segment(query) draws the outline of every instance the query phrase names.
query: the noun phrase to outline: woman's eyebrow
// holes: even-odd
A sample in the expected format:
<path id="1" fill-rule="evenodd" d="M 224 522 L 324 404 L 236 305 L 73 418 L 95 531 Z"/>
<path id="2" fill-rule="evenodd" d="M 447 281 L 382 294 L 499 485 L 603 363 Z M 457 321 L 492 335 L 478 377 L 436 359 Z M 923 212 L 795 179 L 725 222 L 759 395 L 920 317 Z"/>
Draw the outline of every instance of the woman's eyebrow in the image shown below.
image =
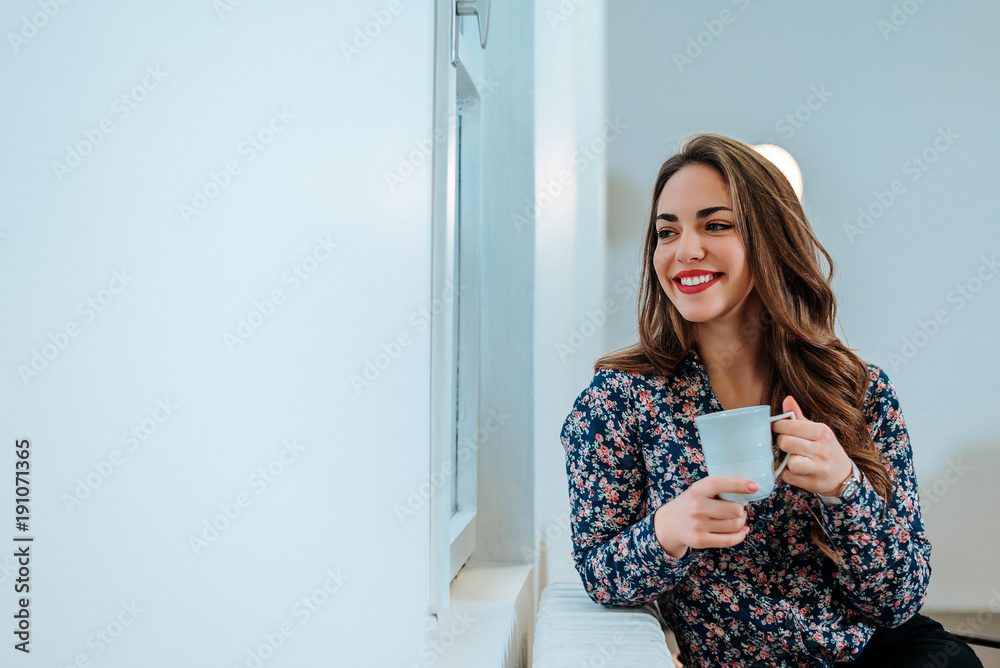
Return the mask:
<path id="1" fill-rule="evenodd" d="M 701 219 L 709 216 L 721 210 L 732 211 L 731 208 L 723 206 L 716 206 L 699 210 L 696 214 L 696 218 Z M 678 222 L 678 218 L 675 214 L 667 213 L 661 213 L 656 216 L 657 220 L 661 219 L 670 222 Z"/>

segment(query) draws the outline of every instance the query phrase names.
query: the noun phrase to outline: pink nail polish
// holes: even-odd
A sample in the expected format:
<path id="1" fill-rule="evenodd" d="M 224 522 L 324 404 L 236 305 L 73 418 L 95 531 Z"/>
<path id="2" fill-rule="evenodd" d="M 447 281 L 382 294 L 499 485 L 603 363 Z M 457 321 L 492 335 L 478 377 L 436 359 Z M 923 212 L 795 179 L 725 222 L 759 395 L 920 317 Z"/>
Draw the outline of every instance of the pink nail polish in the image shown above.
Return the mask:
<path id="1" fill-rule="evenodd" d="M 752 492 L 757 492 L 760 488 L 760 487 L 757 483 L 753 482 L 749 482 L 748 485 L 748 490 Z"/>

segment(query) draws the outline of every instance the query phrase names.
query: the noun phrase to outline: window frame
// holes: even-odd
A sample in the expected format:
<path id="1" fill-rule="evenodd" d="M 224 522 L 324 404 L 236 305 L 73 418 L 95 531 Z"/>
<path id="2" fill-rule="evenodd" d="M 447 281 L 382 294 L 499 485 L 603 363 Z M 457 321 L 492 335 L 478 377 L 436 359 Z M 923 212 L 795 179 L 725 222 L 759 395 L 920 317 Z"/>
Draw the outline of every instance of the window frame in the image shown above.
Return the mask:
<path id="1" fill-rule="evenodd" d="M 431 612 L 435 614 L 448 608 L 450 584 L 475 548 L 477 503 L 480 353 L 480 251 L 479 236 L 481 181 L 481 110 L 483 97 L 474 81 L 482 81 L 482 51 L 477 39 L 467 39 L 463 33 L 476 31 L 476 17 L 462 17 L 456 22 L 459 27 L 457 60 L 453 66 L 451 60 L 453 0 L 439 1 L 435 61 L 435 142 L 433 155 L 432 304 L 443 303 L 442 315 L 431 322 L 431 477 L 430 558 Z"/>

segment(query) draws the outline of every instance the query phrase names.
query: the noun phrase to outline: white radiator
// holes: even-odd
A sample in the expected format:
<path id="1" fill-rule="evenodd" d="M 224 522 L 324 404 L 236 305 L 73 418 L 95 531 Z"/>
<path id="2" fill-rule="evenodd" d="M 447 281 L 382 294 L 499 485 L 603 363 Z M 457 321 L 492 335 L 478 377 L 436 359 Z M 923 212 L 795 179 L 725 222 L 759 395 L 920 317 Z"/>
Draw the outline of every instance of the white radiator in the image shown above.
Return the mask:
<path id="1" fill-rule="evenodd" d="M 542 593 L 536 618 L 532 662 L 534 668 L 676 668 L 666 643 L 663 629 L 653 607 L 631 608 L 606 607 L 593 602 L 584 589 L 582 582 L 551 582 Z"/>

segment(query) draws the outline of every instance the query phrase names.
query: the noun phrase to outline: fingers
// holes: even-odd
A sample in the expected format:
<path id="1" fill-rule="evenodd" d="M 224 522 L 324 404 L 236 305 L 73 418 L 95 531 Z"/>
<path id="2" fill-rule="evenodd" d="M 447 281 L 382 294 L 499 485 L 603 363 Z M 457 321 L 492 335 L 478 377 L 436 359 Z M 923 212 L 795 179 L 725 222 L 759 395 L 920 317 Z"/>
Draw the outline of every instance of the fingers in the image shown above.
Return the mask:
<path id="1" fill-rule="evenodd" d="M 674 557 L 683 556 L 685 548 L 730 547 L 739 544 L 748 533 L 746 510 L 742 504 L 708 497 L 705 492 L 711 493 L 714 487 L 711 483 L 698 485 L 702 479 L 657 510 L 654 516 L 654 528 L 660 545 Z"/>
<path id="2" fill-rule="evenodd" d="M 755 492 L 759 490 L 759 485 L 752 481 L 740 478 L 721 476 L 712 476 L 710 475 L 695 482 L 690 488 L 698 494 L 708 498 L 716 498 L 721 493 L 728 493 L 745 494 Z"/>
<path id="3" fill-rule="evenodd" d="M 816 440 L 823 436 L 823 428 L 827 426 L 822 423 L 813 422 L 803 419 L 790 420 L 787 419 L 774 421 L 771 425 L 771 430 L 776 434 L 784 434 L 812 440 Z"/>
<path id="4" fill-rule="evenodd" d="M 787 481 L 789 481 L 785 474 L 790 474 L 794 476 L 813 476 L 824 472 L 823 466 L 818 462 L 807 456 L 792 454 L 789 458 L 785 469 L 779 477 Z"/>
<path id="5" fill-rule="evenodd" d="M 790 454 L 811 457 L 815 457 L 820 451 L 820 445 L 817 441 L 790 435 L 779 435 L 776 440 L 778 449 Z"/>
<path id="6" fill-rule="evenodd" d="M 702 523 L 702 528 L 705 533 L 714 534 L 730 534 L 742 532 L 746 529 L 746 515 L 733 519 L 716 519 L 708 520 Z"/>
<path id="7" fill-rule="evenodd" d="M 745 506 L 741 503 L 719 499 L 711 498 L 705 500 L 699 504 L 698 509 L 700 515 L 703 519 L 710 520 L 746 520 L 746 511 Z"/>
<path id="8" fill-rule="evenodd" d="M 743 530 L 735 533 L 727 534 L 712 534 L 715 539 L 711 542 L 715 543 L 714 547 L 732 547 L 742 542 L 750 532 L 749 527 L 745 527 Z"/>
<path id="9" fill-rule="evenodd" d="M 739 503 L 716 498 L 714 493 L 730 491 L 746 493 L 749 481 L 735 478 L 716 477 L 713 481 L 708 477 L 701 480 L 706 482 L 701 485 L 692 501 L 690 508 L 691 522 L 696 534 L 695 539 L 699 547 L 718 547 L 734 545 L 745 539 L 747 517 L 745 505 Z"/>
<path id="10" fill-rule="evenodd" d="M 800 420 L 804 419 L 802 410 L 797 401 L 793 396 L 790 395 L 785 397 L 782 403 L 782 412 L 794 412 L 795 414 L 796 420 Z"/>
<path id="11" fill-rule="evenodd" d="M 760 490 L 755 482 L 739 478 L 719 476 L 708 476 L 698 480 L 680 495 L 666 504 L 668 511 L 662 515 L 663 535 L 675 537 L 680 544 L 697 549 L 716 547 L 732 547 L 743 541 L 748 534 L 747 511 L 743 504 L 718 498 L 718 494 L 727 492 L 741 494 L 749 493 Z"/>
<path id="12" fill-rule="evenodd" d="M 743 528 L 733 532 L 728 533 L 710 532 L 696 532 L 691 546 L 697 549 L 732 547 L 739 544 L 745 539 L 749 532 L 749 527 L 744 526 Z"/>

